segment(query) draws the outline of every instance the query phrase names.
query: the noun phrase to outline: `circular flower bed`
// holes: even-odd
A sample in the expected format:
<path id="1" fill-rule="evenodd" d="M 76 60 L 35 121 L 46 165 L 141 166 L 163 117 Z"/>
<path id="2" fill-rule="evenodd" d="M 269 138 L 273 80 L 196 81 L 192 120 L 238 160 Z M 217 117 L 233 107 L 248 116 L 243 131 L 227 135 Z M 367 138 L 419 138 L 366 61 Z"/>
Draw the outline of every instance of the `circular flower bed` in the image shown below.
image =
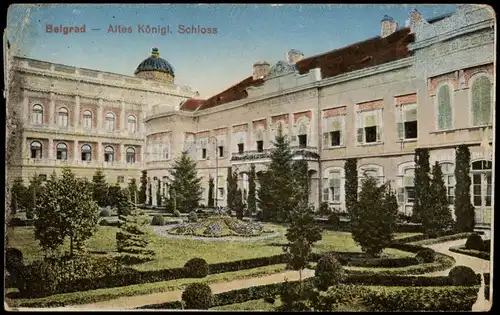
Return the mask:
<path id="1" fill-rule="evenodd" d="M 252 222 L 245 222 L 229 216 L 212 216 L 196 222 L 181 224 L 169 230 L 168 233 L 175 235 L 187 235 L 209 237 L 241 236 L 246 237 L 250 237 L 262 235 L 264 233 L 271 233 L 274 231 L 264 230 L 262 223 Z"/>

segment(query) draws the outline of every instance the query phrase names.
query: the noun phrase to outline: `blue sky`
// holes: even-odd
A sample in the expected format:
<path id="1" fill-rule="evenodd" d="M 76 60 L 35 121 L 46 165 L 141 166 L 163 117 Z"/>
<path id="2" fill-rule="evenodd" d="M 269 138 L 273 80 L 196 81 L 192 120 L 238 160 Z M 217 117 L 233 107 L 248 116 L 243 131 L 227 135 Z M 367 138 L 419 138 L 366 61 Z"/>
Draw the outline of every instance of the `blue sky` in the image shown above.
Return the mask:
<path id="1" fill-rule="evenodd" d="M 384 15 L 391 16 L 403 27 L 411 9 L 416 8 L 427 19 L 456 11 L 455 5 L 285 5 L 241 5 L 229 4 L 207 5 L 190 4 L 150 5 L 132 5 L 73 4 L 69 5 L 11 5 L 8 12 L 7 33 L 9 41 L 19 49 L 18 55 L 52 62 L 128 75 L 132 75 L 138 64 L 150 55 L 152 47 L 158 47 L 161 56 L 172 64 L 175 70 L 175 83 L 190 86 L 203 97 L 209 97 L 251 75 L 253 63 L 266 59 L 271 65 L 285 58 L 285 53 L 292 48 L 302 51 L 307 57 L 380 35 L 380 22 Z M 46 24 L 69 26 L 86 26 L 86 33 L 64 35 L 46 32 Z M 208 28 L 217 28 L 217 34 L 204 35 L 182 34 L 177 33 L 178 25 L 197 26 Z M 167 35 L 138 33 L 138 25 L 169 26 L 172 33 Z M 131 26 L 132 33 L 117 34 L 107 33 L 110 25 Z"/>

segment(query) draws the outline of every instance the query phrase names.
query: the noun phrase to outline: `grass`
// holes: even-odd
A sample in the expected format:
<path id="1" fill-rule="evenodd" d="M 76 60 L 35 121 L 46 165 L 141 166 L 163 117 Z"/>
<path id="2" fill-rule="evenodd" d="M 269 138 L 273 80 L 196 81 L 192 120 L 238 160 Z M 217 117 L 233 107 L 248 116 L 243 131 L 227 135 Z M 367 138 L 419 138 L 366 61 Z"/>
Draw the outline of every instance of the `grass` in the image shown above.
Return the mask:
<path id="1" fill-rule="evenodd" d="M 282 245 L 287 243 L 285 236 L 286 228 L 278 225 L 266 224 L 265 228 L 281 232 L 281 236 L 267 240 L 252 242 L 228 242 L 206 241 L 167 238 L 156 234 L 151 229 L 150 246 L 156 253 L 155 260 L 135 266 L 139 270 L 151 270 L 181 267 L 190 259 L 196 257 L 205 259 L 209 264 L 213 263 L 233 261 L 244 259 L 263 257 L 275 255 L 283 253 Z M 9 230 L 9 247 L 21 249 L 26 264 L 43 258 L 43 253 L 34 237 L 34 227 L 16 227 Z M 322 240 L 315 244 L 314 252 L 342 251 L 349 252 L 361 252 L 361 248 L 355 244 L 350 233 L 344 232 L 324 231 Z M 88 250 L 115 251 L 116 247 L 115 235 L 119 228 L 107 226 L 98 226 L 97 232 L 87 241 L 86 246 Z M 394 249 L 385 249 L 385 253 L 400 257 L 415 255 L 414 254 Z M 395 236 L 400 238 L 415 235 L 415 233 L 402 233 Z"/>
<path id="2" fill-rule="evenodd" d="M 7 300 L 7 304 L 11 307 L 42 307 L 47 304 L 56 302 L 63 303 L 67 305 L 74 305 L 92 303 L 115 299 L 121 297 L 141 295 L 163 292 L 182 290 L 187 285 L 193 283 L 208 283 L 206 284 L 218 283 L 263 276 L 285 271 L 285 263 L 240 271 L 213 275 L 210 275 L 205 278 L 197 279 L 190 278 L 135 285 L 105 289 L 59 294 L 47 297 L 34 299 L 15 299 Z M 11 288 L 9 292 L 15 292 Z"/>

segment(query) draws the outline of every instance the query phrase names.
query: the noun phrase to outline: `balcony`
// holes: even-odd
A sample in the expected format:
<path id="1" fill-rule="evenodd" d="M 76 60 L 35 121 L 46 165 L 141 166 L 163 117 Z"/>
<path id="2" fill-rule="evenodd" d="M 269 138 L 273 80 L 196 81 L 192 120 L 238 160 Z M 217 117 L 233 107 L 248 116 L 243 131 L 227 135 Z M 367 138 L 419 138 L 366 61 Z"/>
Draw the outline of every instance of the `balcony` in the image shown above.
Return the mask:
<path id="1" fill-rule="evenodd" d="M 144 135 L 142 132 L 130 133 L 126 130 L 116 131 L 110 132 L 104 129 L 100 129 L 94 128 L 90 129 L 86 129 L 82 127 L 62 127 L 55 125 L 50 125 L 46 124 L 40 125 L 25 124 L 24 127 L 25 131 L 42 132 L 56 133 L 63 135 L 81 135 L 98 137 L 115 138 L 121 138 L 138 140 L 143 141 L 144 139 Z"/>
<path id="2" fill-rule="evenodd" d="M 253 160 L 266 159 L 270 158 L 271 153 L 273 149 L 266 149 L 261 152 L 255 150 L 251 151 L 246 151 L 242 153 L 232 153 L 231 161 Z M 301 148 L 297 146 L 294 146 L 290 148 L 294 157 L 294 158 L 301 157 L 307 160 L 318 160 L 320 157 L 318 151 L 316 147 L 307 147 Z"/>
<path id="3" fill-rule="evenodd" d="M 41 167 L 56 167 L 93 168 L 116 169 L 139 169 L 142 167 L 141 163 L 112 162 L 94 161 L 68 160 L 46 159 L 22 159 L 22 166 Z"/>

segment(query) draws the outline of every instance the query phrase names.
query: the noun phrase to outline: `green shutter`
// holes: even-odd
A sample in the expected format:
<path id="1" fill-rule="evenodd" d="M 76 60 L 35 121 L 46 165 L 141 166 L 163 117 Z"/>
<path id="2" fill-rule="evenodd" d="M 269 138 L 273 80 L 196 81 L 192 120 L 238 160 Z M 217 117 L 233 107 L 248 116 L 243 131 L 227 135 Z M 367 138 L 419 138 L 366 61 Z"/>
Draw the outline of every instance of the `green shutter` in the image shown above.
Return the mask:
<path id="1" fill-rule="evenodd" d="M 448 129 L 452 127 L 451 120 L 452 122 L 451 104 L 450 91 L 449 86 L 444 85 L 439 88 L 438 94 L 438 130 Z"/>
<path id="2" fill-rule="evenodd" d="M 402 122 L 398 122 L 397 125 L 397 135 L 398 139 L 403 139 L 405 138 L 404 133 L 404 123 Z"/>
<path id="3" fill-rule="evenodd" d="M 491 85 L 490 80 L 486 77 L 482 76 L 475 80 L 472 87 L 472 106 L 473 124 L 474 126 L 481 125 L 485 125 L 491 123 Z"/>
<path id="4" fill-rule="evenodd" d="M 363 128 L 358 128 L 357 131 L 357 142 L 359 143 L 363 143 Z"/>

